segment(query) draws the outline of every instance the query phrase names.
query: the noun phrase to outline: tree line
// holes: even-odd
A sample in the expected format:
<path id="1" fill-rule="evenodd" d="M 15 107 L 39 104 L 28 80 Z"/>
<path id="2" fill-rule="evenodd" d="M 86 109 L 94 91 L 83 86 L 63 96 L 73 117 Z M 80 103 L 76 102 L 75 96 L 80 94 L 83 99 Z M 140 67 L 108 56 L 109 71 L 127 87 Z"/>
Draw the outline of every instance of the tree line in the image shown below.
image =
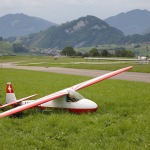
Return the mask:
<path id="1" fill-rule="evenodd" d="M 121 48 L 123 49 L 120 49 L 113 50 L 110 52 L 109 50 L 103 49 L 105 50 L 100 50 L 96 48 L 92 48 L 89 52 L 85 52 L 75 51 L 74 48 L 69 46 L 70 47 L 65 47 L 60 53 L 62 54 L 60 55 L 69 56 L 73 56 L 88 57 L 134 57 L 135 55 L 132 51 Z M 16 53 L 21 53 L 19 52 L 24 53 L 29 52 L 29 48 L 25 46 L 20 43 L 15 43 L 13 44 L 12 45 L 12 50 Z M 0 40 L 4 40 L 2 39 L 0 38 Z"/>
<path id="2" fill-rule="evenodd" d="M 29 52 L 29 49 L 25 46 L 19 43 L 14 43 L 12 46 L 12 50 L 17 53 L 23 52 L 24 53 Z"/>
<path id="3" fill-rule="evenodd" d="M 98 50 L 97 48 L 93 48 L 88 52 L 85 53 L 81 52 L 76 52 L 73 47 L 65 47 L 61 52 L 62 55 L 69 56 L 74 56 L 89 57 L 133 57 L 136 55 L 130 50 L 124 50 L 126 49 L 118 50 L 114 50 L 112 54 L 112 51 L 111 53 L 107 50 Z"/>

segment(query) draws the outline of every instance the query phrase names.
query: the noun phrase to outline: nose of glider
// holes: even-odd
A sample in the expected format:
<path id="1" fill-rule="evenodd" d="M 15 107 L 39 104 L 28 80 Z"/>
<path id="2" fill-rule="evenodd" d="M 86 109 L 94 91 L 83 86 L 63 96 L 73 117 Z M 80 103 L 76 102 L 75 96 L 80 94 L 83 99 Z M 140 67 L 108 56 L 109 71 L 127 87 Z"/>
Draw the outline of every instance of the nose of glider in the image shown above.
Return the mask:
<path id="1" fill-rule="evenodd" d="M 98 106 L 96 103 L 90 100 L 86 99 L 81 99 L 81 100 L 77 102 L 77 105 L 75 109 L 69 109 L 70 112 L 78 113 L 82 113 L 95 112 L 97 110 Z"/>
<path id="2" fill-rule="evenodd" d="M 78 102 L 80 102 L 80 106 L 85 109 L 97 109 L 98 107 L 98 105 L 94 102 L 88 99 L 83 99 Z"/>

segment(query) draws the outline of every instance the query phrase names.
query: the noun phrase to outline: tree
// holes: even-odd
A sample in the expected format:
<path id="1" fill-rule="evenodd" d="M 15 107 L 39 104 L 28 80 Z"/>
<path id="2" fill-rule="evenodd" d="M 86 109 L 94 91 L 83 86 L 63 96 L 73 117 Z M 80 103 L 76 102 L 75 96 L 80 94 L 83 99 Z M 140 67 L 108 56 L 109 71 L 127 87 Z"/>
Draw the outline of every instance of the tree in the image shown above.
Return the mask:
<path id="1" fill-rule="evenodd" d="M 96 48 L 92 48 L 89 52 L 89 56 L 96 57 L 100 56 L 100 54 Z"/>
<path id="2" fill-rule="evenodd" d="M 135 55 L 132 51 L 128 50 L 127 51 L 127 57 L 135 57 Z"/>
<path id="3" fill-rule="evenodd" d="M 61 52 L 61 54 L 68 56 L 75 56 L 76 55 L 76 51 L 72 48 L 74 47 L 65 47 Z"/>
<path id="4" fill-rule="evenodd" d="M 83 57 L 83 53 L 82 53 L 78 51 L 77 53 L 76 51 L 76 56 L 80 56 Z"/>
<path id="5" fill-rule="evenodd" d="M 20 52 L 28 52 L 29 51 L 27 47 L 24 46 L 19 43 L 15 43 L 11 46 L 13 47 L 13 51 L 17 53 Z"/>
<path id="6" fill-rule="evenodd" d="M 89 53 L 87 52 L 83 54 L 83 57 L 89 57 Z"/>
<path id="7" fill-rule="evenodd" d="M 4 38 L 0 37 L 0 41 L 3 41 L 3 39 Z"/>
<path id="8" fill-rule="evenodd" d="M 8 41 L 12 43 L 16 41 L 17 38 L 15 37 L 8 37 L 8 38 L 4 40 L 7 41 Z"/>
<path id="9" fill-rule="evenodd" d="M 135 44 L 134 48 L 138 48 L 142 46 L 138 45 L 140 44 L 136 45 Z"/>
<path id="10" fill-rule="evenodd" d="M 109 56 L 109 52 L 106 50 L 102 50 L 101 52 L 101 56 L 104 57 L 108 57 Z"/>
<path id="11" fill-rule="evenodd" d="M 135 55 L 132 51 L 128 50 L 116 50 L 115 52 L 115 56 L 118 57 L 134 57 Z"/>

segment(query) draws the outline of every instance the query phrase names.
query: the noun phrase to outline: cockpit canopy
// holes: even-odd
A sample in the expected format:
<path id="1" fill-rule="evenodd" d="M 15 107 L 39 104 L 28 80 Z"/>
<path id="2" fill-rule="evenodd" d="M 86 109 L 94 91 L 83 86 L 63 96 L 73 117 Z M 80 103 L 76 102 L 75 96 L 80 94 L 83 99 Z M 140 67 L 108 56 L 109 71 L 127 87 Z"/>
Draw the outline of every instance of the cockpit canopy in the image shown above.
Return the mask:
<path id="1" fill-rule="evenodd" d="M 67 95 L 67 102 L 76 102 L 84 98 L 82 95 L 75 91 L 69 91 Z"/>

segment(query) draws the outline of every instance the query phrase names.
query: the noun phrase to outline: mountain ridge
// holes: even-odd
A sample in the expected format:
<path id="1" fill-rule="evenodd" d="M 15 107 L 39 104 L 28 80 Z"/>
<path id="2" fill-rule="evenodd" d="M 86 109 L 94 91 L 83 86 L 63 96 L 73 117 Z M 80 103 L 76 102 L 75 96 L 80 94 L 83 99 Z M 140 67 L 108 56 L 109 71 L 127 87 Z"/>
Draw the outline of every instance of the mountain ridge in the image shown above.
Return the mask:
<path id="1" fill-rule="evenodd" d="M 150 11 L 146 10 L 134 9 L 136 10 L 132 10 L 125 13 L 121 13 L 117 15 L 110 17 L 104 20 L 109 24 L 109 25 L 114 27 L 120 30 L 126 35 L 140 34 L 141 35 L 145 34 L 150 33 Z"/>
<path id="2" fill-rule="evenodd" d="M 22 13 L 18 13 L 16 14 L 8 14 L 4 16 L 0 17 L 0 36 L 5 37 L 3 38 L 13 37 L 17 37 L 29 35 L 29 34 L 34 33 L 41 32 L 39 31 L 44 30 L 49 27 L 56 25 L 56 24 L 45 20 L 37 17 L 33 17 L 26 15 Z"/>
<path id="3" fill-rule="evenodd" d="M 122 44 L 142 42 L 150 42 L 150 34 L 148 34 L 150 30 L 150 26 L 144 30 L 146 34 L 142 35 L 135 34 L 133 35 L 124 36 L 123 32 L 120 30 L 110 25 L 109 24 L 109 23 L 94 16 L 88 15 L 87 16 L 78 18 L 78 19 L 67 22 L 60 25 L 55 25 L 57 24 L 52 23 L 52 26 L 45 20 L 36 17 L 32 17 L 22 14 L 9 14 L 2 17 L 0 17 L 0 34 L 0 38 L 1 36 L 7 41 L 13 42 L 17 39 L 20 39 L 16 42 L 21 41 L 22 45 L 23 44 L 27 46 L 41 48 L 54 48 L 61 49 L 67 46 L 79 47 L 92 46 L 107 44 Z M 10 26 L 13 27 L 13 35 L 15 31 L 20 33 L 20 30 L 26 34 L 24 35 L 17 35 L 21 37 L 19 38 L 8 38 L 6 39 L 1 33 L 2 32 L 4 31 L 1 27 L 2 23 L 6 23 L 5 19 L 8 20 L 10 20 L 9 23 L 3 25 L 4 26 L 6 31 L 11 33 L 10 28 Z M 123 18 L 125 21 L 128 15 L 132 18 L 131 16 L 135 16 L 135 12 L 143 11 L 148 15 L 145 15 L 149 17 L 149 13 L 150 13 L 148 10 L 143 10 L 135 9 L 137 10 L 133 10 L 126 13 L 121 13 L 115 16 L 109 17 L 118 19 L 118 15 L 121 19 L 120 21 L 123 25 L 124 23 L 122 20 Z M 33 29 L 34 27 L 39 25 L 38 21 L 41 21 L 49 25 L 37 31 L 36 30 L 34 34 Z M 25 18 L 26 16 L 27 18 L 23 27 L 22 26 L 21 22 L 21 18 Z M 135 20 L 138 21 L 139 15 L 137 15 Z M 33 24 L 32 19 L 36 20 Z M 127 23 L 126 27 L 130 26 Z M 132 24 L 134 20 L 131 19 Z M 33 31 L 28 33 L 27 31 Z M 2 22 L 1 19 L 4 19 Z M 141 22 L 141 24 L 145 21 Z M 139 17 L 142 18 L 142 16 Z"/>
<path id="4" fill-rule="evenodd" d="M 124 36 L 122 32 L 114 27 L 110 27 L 106 22 L 94 16 L 93 16 L 87 15 L 89 16 L 84 17 L 59 25 L 60 26 L 51 27 L 44 31 L 39 33 L 30 35 L 27 40 L 23 41 L 27 44 L 28 44 L 33 47 L 48 48 L 63 48 L 66 46 L 80 47 L 83 46 L 91 46 L 99 44 L 113 43 L 117 42 L 120 38 Z"/>

